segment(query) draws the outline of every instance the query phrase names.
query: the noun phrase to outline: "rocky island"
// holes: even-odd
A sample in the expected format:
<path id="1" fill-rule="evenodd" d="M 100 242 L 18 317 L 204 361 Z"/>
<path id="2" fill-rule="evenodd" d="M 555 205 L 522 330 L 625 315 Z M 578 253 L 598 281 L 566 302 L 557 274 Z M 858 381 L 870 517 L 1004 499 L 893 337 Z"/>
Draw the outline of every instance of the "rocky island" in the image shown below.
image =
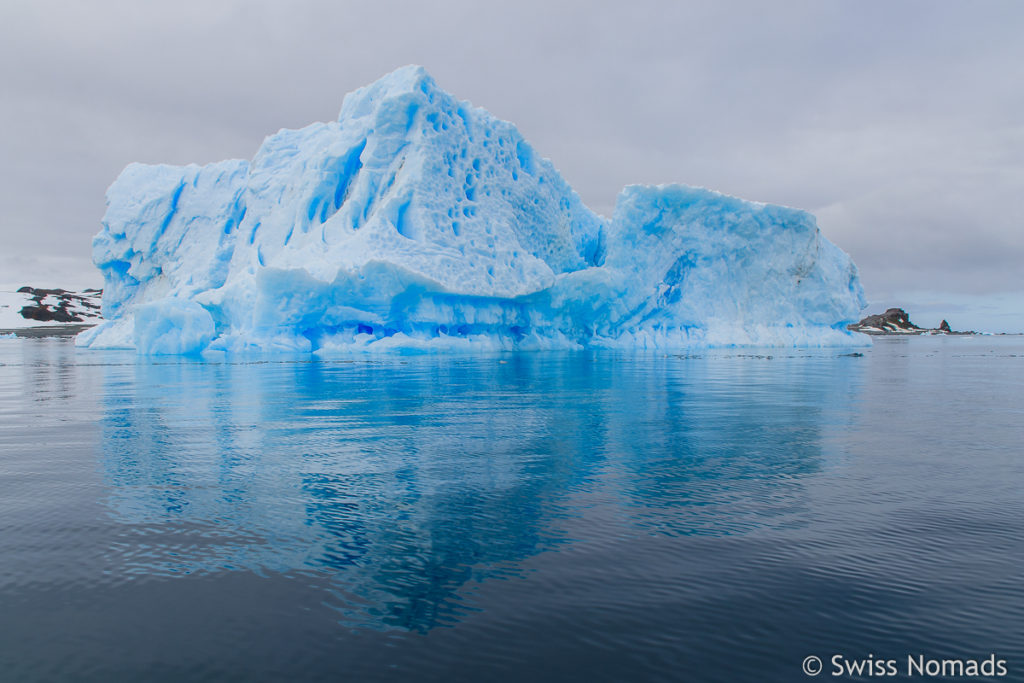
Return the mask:
<path id="1" fill-rule="evenodd" d="M 78 292 L 57 288 L 52 289 L 24 286 L 14 291 L 0 289 L 0 331 L 18 330 L 20 335 L 25 330 L 34 330 L 32 337 L 45 330 L 62 330 L 64 334 L 72 334 L 101 322 L 101 305 L 102 289 L 86 289 Z"/>
<path id="2" fill-rule="evenodd" d="M 932 335 L 936 334 L 957 335 L 970 335 L 977 333 L 973 331 L 953 331 L 948 323 L 944 318 L 938 328 L 923 328 L 912 323 L 907 312 L 901 308 L 890 308 L 881 314 L 869 315 L 858 322 L 847 326 L 849 330 L 875 336 L 888 335 Z"/>

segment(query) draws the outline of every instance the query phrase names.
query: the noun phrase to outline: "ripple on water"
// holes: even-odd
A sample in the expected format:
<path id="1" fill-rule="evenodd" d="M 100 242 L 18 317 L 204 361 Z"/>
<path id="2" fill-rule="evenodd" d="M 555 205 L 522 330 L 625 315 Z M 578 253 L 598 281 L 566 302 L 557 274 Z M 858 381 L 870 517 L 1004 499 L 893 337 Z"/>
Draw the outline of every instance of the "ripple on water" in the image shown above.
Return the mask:
<path id="1" fill-rule="evenodd" d="M 1024 617 L 1021 475 L 1022 350 L 1016 340 L 972 340 L 878 343 L 858 358 L 836 351 L 705 352 L 680 356 L 567 354 L 321 361 L 257 358 L 215 362 L 76 352 L 66 340 L 25 339 L 0 347 L 0 666 L 18 680 L 282 680 L 336 680 L 340 671 L 357 680 L 702 680 L 793 680 L 806 654 L 982 656 L 999 651 L 1020 671 Z"/>

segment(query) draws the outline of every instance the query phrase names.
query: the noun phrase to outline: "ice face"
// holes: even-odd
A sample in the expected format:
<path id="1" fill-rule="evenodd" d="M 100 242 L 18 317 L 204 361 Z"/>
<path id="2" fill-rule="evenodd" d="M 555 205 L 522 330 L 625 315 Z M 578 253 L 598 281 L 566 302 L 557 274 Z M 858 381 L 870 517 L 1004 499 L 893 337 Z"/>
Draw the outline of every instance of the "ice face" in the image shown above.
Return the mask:
<path id="1" fill-rule="evenodd" d="M 405 67 L 346 96 L 338 120 L 280 132 L 266 139 L 254 159 L 185 167 L 129 165 L 110 188 L 103 228 L 94 240 L 94 260 L 105 276 L 103 307 L 106 322 L 80 335 L 78 344 L 92 348 L 133 347 L 144 353 L 189 353 L 244 350 L 330 353 L 360 350 L 417 350 L 573 348 L 599 346 L 681 348 L 698 345 L 851 343 L 856 339 L 844 330 L 863 308 L 863 296 L 852 260 L 823 237 L 809 214 L 793 209 L 757 204 L 686 186 L 628 187 L 621 193 L 611 222 L 589 211 L 548 160 L 540 158 L 512 125 L 443 92 L 421 67 Z"/>

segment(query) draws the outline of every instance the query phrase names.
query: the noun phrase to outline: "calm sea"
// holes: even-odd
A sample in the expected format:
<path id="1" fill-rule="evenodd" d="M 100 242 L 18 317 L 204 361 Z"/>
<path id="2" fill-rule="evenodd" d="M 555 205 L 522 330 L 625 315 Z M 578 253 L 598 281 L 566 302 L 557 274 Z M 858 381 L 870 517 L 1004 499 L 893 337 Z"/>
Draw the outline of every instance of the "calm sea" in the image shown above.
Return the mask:
<path id="1" fill-rule="evenodd" d="M 0 680 L 18 681 L 802 681 L 805 657 L 821 657 L 821 679 L 834 680 L 833 656 L 844 662 L 894 660 L 905 675 L 907 658 L 1005 661 L 1007 680 L 1024 680 L 1024 343 L 1021 337 L 879 339 L 870 350 L 719 350 L 682 356 L 544 353 L 475 357 L 398 357 L 328 361 L 277 357 L 213 362 L 75 350 L 70 338 L 0 339 Z"/>

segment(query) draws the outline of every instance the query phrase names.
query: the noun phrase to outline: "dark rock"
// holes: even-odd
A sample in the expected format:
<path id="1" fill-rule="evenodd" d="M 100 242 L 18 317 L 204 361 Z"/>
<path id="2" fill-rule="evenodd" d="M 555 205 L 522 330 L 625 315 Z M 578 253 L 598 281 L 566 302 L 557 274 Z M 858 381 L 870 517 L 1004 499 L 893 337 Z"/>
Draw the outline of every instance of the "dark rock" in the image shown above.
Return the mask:
<path id="1" fill-rule="evenodd" d="M 943 320 L 938 328 L 932 329 L 919 327 L 911 322 L 908 314 L 902 308 L 890 308 L 883 313 L 868 316 L 855 324 L 848 325 L 847 329 L 873 335 L 910 335 L 933 334 L 968 335 L 975 334 L 975 332 L 957 332 L 952 330 L 947 321 Z"/>
<path id="2" fill-rule="evenodd" d="M 60 307 L 52 309 L 44 306 L 25 306 L 19 311 L 23 318 L 47 322 L 57 322 L 62 323 L 79 322 L 83 322 L 83 319 L 73 315 L 64 307 Z"/>
<path id="3" fill-rule="evenodd" d="M 62 324 L 94 322 L 100 318 L 99 296 L 103 291 L 94 289 L 80 293 L 72 292 L 58 288 L 46 289 L 25 286 L 18 289 L 19 293 L 28 295 L 29 302 L 20 309 L 20 315 L 27 320 L 58 323 Z"/>
<path id="4" fill-rule="evenodd" d="M 870 334 L 903 333 L 920 333 L 927 331 L 912 323 L 906 311 L 900 308 L 889 308 L 884 313 L 867 316 L 858 323 L 848 326 L 850 330 L 865 332 Z"/>

